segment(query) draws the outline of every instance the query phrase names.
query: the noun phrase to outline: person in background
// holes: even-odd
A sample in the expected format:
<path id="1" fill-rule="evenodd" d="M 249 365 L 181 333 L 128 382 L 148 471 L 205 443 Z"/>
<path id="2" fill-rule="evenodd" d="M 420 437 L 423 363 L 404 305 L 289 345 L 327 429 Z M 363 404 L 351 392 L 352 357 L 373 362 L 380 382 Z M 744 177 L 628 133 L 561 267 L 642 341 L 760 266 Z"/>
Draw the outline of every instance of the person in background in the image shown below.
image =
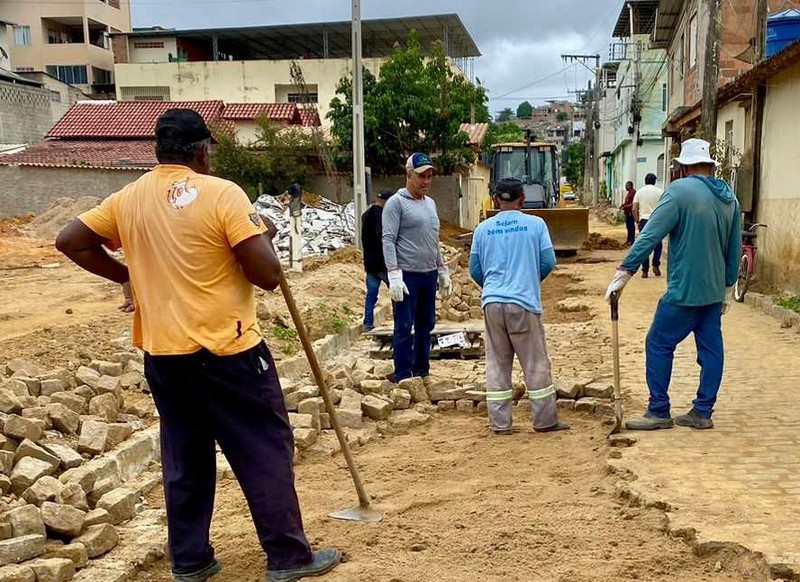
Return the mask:
<path id="1" fill-rule="evenodd" d="M 374 327 L 374 310 L 377 303 L 381 283 L 388 284 L 387 271 L 383 253 L 382 236 L 382 212 L 387 200 L 395 193 L 391 190 L 383 189 L 375 198 L 372 204 L 362 216 L 361 238 L 363 253 L 363 258 L 366 277 L 366 291 L 364 317 L 362 329 L 366 332 L 371 331 Z"/>
<path id="2" fill-rule="evenodd" d="M 430 366 L 431 333 L 435 326 L 437 286 L 443 299 L 449 297 L 452 287 L 449 271 L 444 263 L 439 242 L 440 223 L 435 202 L 429 195 L 434 172 L 433 162 L 427 154 L 418 152 L 411 155 L 406 162 L 406 187 L 401 189 L 386 203 L 383 213 L 383 246 L 393 307 L 394 329 L 393 340 L 394 382 L 413 377 L 428 378 Z"/>
<path id="3" fill-rule="evenodd" d="M 633 214 L 633 203 L 636 192 L 633 182 L 629 181 L 625 184 L 626 193 L 623 203 L 620 207 L 624 214 L 627 234 L 626 245 L 630 246 L 635 242 L 636 230 Z"/>
<path id="4" fill-rule="evenodd" d="M 658 243 L 669 234 L 670 260 L 666 293 L 660 300 L 646 340 L 646 379 L 650 396 L 644 417 L 626 422 L 628 430 L 670 429 L 675 424 L 696 429 L 713 429 L 712 416 L 723 374 L 724 350 L 720 319 L 730 308 L 741 255 L 741 218 L 739 201 L 725 182 L 714 177 L 717 162 L 710 157 L 708 141 L 691 138 L 681 144 L 681 156 L 673 160 L 680 166 L 681 178 L 671 183 L 653 212 L 648 224 L 619 267 L 605 295 L 608 301 L 613 293 L 619 294 Z M 699 387 L 691 411 L 672 419 L 668 391 L 670 383 L 675 349 L 690 333 L 694 334 L 700 371 Z"/>
<path id="5" fill-rule="evenodd" d="M 656 174 L 648 173 L 645 177 L 645 186 L 637 191 L 634 197 L 633 204 L 633 215 L 635 223 L 638 225 L 640 233 L 643 231 L 654 210 L 660 201 L 663 191 L 655 185 L 657 180 Z M 661 277 L 661 272 L 660 268 L 663 249 L 663 244 L 660 240 L 654 248 L 652 265 L 653 267 L 653 274 L 657 277 Z M 642 277 L 646 279 L 649 275 L 650 260 L 648 256 L 642 264 Z"/>
<path id="6" fill-rule="evenodd" d="M 470 275 L 482 288 L 482 306 L 484 311 L 486 348 L 486 383 L 489 420 L 492 431 L 499 435 L 511 434 L 513 400 L 512 369 L 515 353 L 522 367 L 532 410 L 534 432 L 546 432 L 570 429 L 569 424 L 558 419 L 555 388 L 553 383 L 542 321 L 541 283 L 556 266 L 556 257 L 546 224 L 541 218 L 520 212 L 524 202 L 524 189 L 521 181 L 511 178 L 498 181 L 495 190 L 495 199 L 500 211 L 497 215 L 481 223 L 475 231 L 470 256 Z"/>
<path id="7" fill-rule="evenodd" d="M 57 236 L 56 248 L 83 269 L 124 286 L 125 311 L 133 311 L 133 342 L 144 351 L 144 372 L 159 414 L 162 467 L 170 551 L 174 582 L 206 582 L 221 571 L 209 537 L 216 486 L 216 445 L 220 446 L 232 468 L 246 498 L 260 543 L 267 556 L 268 582 L 291 582 L 330 571 L 341 561 L 341 552 L 332 548 L 313 552 L 305 535 L 294 481 L 292 432 L 273 358 L 257 326 L 254 285 L 271 292 L 280 285 L 281 266 L 271 241 L 277 232 L 275 225 L 259 216 L 243 190 L 234 183 L 209 175 L 211 134 L 202 117 L 191 109 L 169 109 L 155 123 L 157 166 L 72 222 Z M 103 247 L 124 249 L 127 266 L 110 256 Z"/>

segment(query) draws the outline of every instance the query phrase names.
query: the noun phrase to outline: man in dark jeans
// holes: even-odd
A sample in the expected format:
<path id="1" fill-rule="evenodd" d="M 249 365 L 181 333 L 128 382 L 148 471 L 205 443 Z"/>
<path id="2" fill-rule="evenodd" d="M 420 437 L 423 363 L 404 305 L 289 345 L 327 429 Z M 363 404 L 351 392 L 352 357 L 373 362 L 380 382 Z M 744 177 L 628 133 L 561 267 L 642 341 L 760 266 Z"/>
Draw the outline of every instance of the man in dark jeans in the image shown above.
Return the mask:
<path id="1" fill-rule="evenodd" d="M 374 310 L 378 300 L 380 286 L 382 282 L 388 284 L 387 271 L 383 253 L 382 240 L 382 212 L 387 200 L 395 193 L 391 190 L 383 189 L 377 196 L 370 207 L 362 216 L 361 240 L 362 244 L 364 265 L 366 276 L 366 288 L 365 307 L 363 323 L 363 331 L 371 331 L 374 327 Z"/>
<path id="2" fill-rule="evenodd" d="M 440 224 L 435 201 L 428 196 L 433 178 L 434 167 L 430 157 L 424 153 L 413 153 L 406 162 L 406 187 L 399 190 L 386 204 L 383 214 L 383 246 L 393 307 L 394 326 L 393 349 L 395 367 L 394 380 L 398 382 L 411 377 L 428 377 L 430 369 L 429 361 L 431 342 L 431 333 L 435 325 L 437 285 L 444 299 L 450 295 L 451 283 L 448 269 L 444 264 L 439 243 Z"/>
<path id="3" fill-rule="evenodd" d="M 293 473 L 293 437 L 273 359 L 259 332 L 255 314 L 254 285 L 272 291 L 279 285 L 282 270 L 271 241 L 278 229 L 258 216 L 243 190 L 231 182 L 208 176 L 210 132 L 200 115 L 189 109 L 171 109 L 161 116 L 156 125 L 156 153 L 160 165 L 69 224 L 59 235 L 55 246 L 83 269 L 122 285 L 126 301 L 121 310 L 134 312 L 133 337 L 135 345 L 145 351 L 145 371 L 160 417 L 162 460 L 169 540 L 174 582 L 206 582 L 222 570 L 209 539 L 216 483 L 215 441 L 222 448 L 245 494 L 261 545 L 268 557 L 267 582 L 291 582 L 328 572 L 338 564 L 342 554 L 333 548 L 312 552 L 304 533 Z M 102 247 L 124 248 L 127 265 L 117 262 Z"/>
<path id="4" fill-rule="evenodd" d="M 625 183 L 626 195 L 623 203 L 620 207 L 624 214 L 627 233 L 627 237 L 626 244 L 629 246 L 635 242 L 635 236 L 636 228 L 633 213 L 633 204 L 636 191 L 634 188 L 633 182 L 629 181 Z"/>

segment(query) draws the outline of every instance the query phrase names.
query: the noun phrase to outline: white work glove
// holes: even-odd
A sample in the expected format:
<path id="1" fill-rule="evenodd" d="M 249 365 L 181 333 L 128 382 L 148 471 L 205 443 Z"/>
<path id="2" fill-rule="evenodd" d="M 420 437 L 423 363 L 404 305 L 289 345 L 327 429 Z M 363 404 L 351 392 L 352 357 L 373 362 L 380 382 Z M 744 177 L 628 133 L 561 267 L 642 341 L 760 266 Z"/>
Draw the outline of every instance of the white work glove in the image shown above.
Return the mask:
<path id="1" fill-rule="evenodd" d="M 606 293 L 605 298 L 607 302 L 610 302 L 610 297 L 613 292 L 617 292 L 617 296 L 621 295 L 623 289 L 633 276 L 625 269 L 617 269 L 616 273 L 609 286 Z"/>
<path id="2" fill-rule="evenodd" d="M 403 275 L 402 270 L 396 269 L 388 272 L 390 295 L 391 300 L 395 302 L 402 302 L 404 299 L 404 295 L 408 295 L 409 291 L 403 280 Z"/>
<path id="3" fill-rule="evenodd" d="M 734 287 L 725 287 L 725 294 L 724 299 L 722 305 L 722 310 L 721 312 L 723 316 L 729 311 L 734 299 Z"/>
<path id="4" fill-rule="evenodd" d="M 440 295 L 442 300 L 446 300 L 451 296 L 452 292 L 452 284 L 448 267 L 442 267 L 438 269 L 438 284 Z"/>

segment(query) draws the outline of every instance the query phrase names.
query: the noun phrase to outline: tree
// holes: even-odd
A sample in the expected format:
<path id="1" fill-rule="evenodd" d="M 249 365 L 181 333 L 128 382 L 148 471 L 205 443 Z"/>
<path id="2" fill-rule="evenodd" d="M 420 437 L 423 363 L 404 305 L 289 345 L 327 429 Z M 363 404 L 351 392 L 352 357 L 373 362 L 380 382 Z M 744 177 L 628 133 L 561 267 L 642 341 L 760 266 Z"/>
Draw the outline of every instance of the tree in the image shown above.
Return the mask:
<path id="1" fill-rule="evenodd" d="M 533 111 L 533 106 L 527 101 L 525 101 L 519 105 L 517 109 L 517 118 L 522 119 L 531 119 Z"/>
<path id="2" fill-rule="evenodd" d="M 567 161 L 564 167 L 564 172 L 568 183 L 572 186 L 580 189 L 583 185 L 585 162 L 585 154 L 586 148 L 585 143 L 581 141 L 573 143 L 567 148 Z"/>
<path id="3" fill-rule="evenodd" d="M 381 67 L 378 78 L 364 69 L 364 103 L 365 157 L 374 174 L 391 175 L 403 172 L 404 160 L 415 151 L 425 151 L 432 155 L 439 171 L 444 174 L 450 174 L 460 166 L 473 162 L 474 154 L 467 146 L 465 135 L 459 132 L 459 125 L 470 120 L 473 114 L 477 122 L 489 122 L 486 91 L 482 88 L 474 85 L 450 66 L 440 43 L 434 43 L 428 54 L 424 55 L 417 33 L 412 30 L 406 47 L 397 48 Z M 352 168 L 352 76 L 346 76 L 340 80 L 327 117 L 332 123 L 331 132 L 334 140 L 335 158 L 338 167 Z"/>
<path id="4" fill-rule="evenodd" d="M 500 143 L 512 143 L 524 141 L 524 134 L 523 129 L 511 122 L 507 122 L 502 124 L 491 124 L 484 143 L 484 152 L 488 154 L 492 145 Z"/>
<path id="5" fill-rule="evenodd" d="M 509 121 L 513 118 L 514 114 L 513 110 L 509 108 L 506 108 L 500 111 L 496 117 L 496 123 L 504 123 Z"/>
<path id="6" fill-rule="evenodd" d="M 219 143 L 214 148 L 212 159 L 212 171 L 214 175 L 234 181 L 248 191 L 251 198 L 255 198 L 259 184 L 265 193 L 276 195 L 284 192 L 289 185 L 295 182 L 304 185 L 314 173 L 314 163 L 315 153 L 310 136 L 301 130 L 282 127 L 265 118 L 256 119 L 257 128 L 256 139 L 252 144 L 244 145 L 237 138 L 234 132 L 227 128 L 215 128 L 214 134 Z"/>

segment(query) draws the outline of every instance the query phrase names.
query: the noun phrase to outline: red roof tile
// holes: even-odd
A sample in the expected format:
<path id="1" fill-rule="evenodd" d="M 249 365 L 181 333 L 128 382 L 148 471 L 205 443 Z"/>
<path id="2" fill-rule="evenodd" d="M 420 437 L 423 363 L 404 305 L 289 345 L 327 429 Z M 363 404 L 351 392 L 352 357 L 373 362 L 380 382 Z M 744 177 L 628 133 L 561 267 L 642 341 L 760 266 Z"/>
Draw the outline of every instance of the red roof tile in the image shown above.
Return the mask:
<path id="1" fill-rule="evenodd" d="M 303 127 L 304 126 L 312 126 L 316 127 L 321 126 L 320 118 L 318 112 L 313 109 L 300 109 L 300 114 Z"/>
<path id="2" fill-rule="evenodd" d="M 41 142 L 29 147 L 22 153 L 0 156 L 0 165 L 22 165 L 56 167 L 102 168 L 113 169 L 149 169 L 157 165 L 154 140 L 131 140 L 109 141 L 85 140 L 66 140 L 54 139 Z"/>
<path id="3" fill-rule="evenodd" d="M 122 101 L 118 102 L 80 102 L 74 105 L 48 133 L 46 137 L 79 138 L 147 139 L 155 137 L 155 124 L 158 117 L 170 108 L 181 107 L 196 110 L 208 124 L 219 120 L 224 106 L 223 101 L 179 102 L 141 101 Z"/>
<path id="4" fill-rule="evenodd" d="M 286 121 L 292 124 L 301 124 L 300 112 L 296 104 L 292 103 L 230 103 L 225 106 L 222 118 L 228 120 L 252 120 L 264 116 L 271 120 L 278 121 Z"/>

